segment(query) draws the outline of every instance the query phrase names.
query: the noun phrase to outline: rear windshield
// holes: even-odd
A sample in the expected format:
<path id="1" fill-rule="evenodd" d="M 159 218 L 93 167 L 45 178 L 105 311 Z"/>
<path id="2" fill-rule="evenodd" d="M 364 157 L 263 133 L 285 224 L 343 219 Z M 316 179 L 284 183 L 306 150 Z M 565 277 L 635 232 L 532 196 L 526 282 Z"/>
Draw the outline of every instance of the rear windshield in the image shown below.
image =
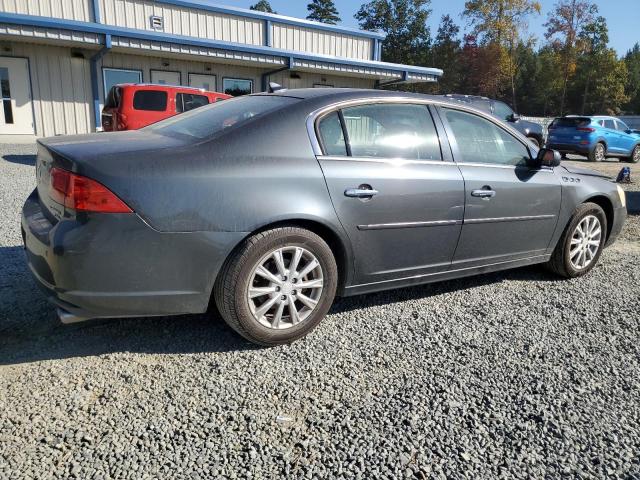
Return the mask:
<path id="1" fill-rule="evenodd" d="M 573 117 L 569 118 L 558 118 L 553 121 L 551 127 L 565 127 L 574 128 L 588 126 L 591 122 L 591 118 L 584 118 L 578 117 L 574 118 Z"/>
<path id="2" fill-rule="evenodd" d="M 187 136 L 199 139 L 204 139 L 220 132 L 242 127 L 254 119 L 276 110 L 296 104 L 300 99 L 288 97 L 256 95 L 258 96 L 244 96 L 221 102 L 217 102 L 159 122 L 144 128 L 155 133 L 171 136 Z"/>
<path id="3" fill-rule="evenodd" d="M 120 106 L 121 92 L 120 87 L 115 86 L 110 89 L 105 102 L 104 108 L 117 108 Z"/>
<path id="4" fill-rule="evenodd" d="M 167 100 L 168 96 L 166 91 L 146 90 L 140 90 L 135 92 L 133 100 L 133 108 L 137 110 L 150 111 L 165 111 L 167 107 Z"/>

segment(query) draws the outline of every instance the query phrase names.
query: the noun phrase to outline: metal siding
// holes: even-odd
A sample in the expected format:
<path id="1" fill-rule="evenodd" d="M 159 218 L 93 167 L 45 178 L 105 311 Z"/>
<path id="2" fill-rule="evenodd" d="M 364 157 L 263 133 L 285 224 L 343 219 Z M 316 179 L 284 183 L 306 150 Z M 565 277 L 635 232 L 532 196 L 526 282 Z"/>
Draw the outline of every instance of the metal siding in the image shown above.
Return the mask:
<path id="1" fill-rule="evenodd" d="M 362 60 L 371 60 L 372 44 L 373 40 L 357 36 L 317 30 L 292 25 L 280 24 L 273 21 L 272 28 L 273 47 L 280 49 L 335 56 L 343 58 Z"/>
<path id="2" fill-rule="evenodd" d="M 12 47 L 12 55 L 29 58 L 34 116 L 34 123 L 36 135 L 41 136 L 50 136 L 62 134 L 88 133 L 93 130 L 90 108 L 91 94 L 89 83 L 89 60 L 87 55 L 83 58 L 72 58 L 70 48 L 62 47 L 13 42 Z"/>
<path id="3" fill-rule="evenodd" d="M 23 14 L 83 21 L 93 21 L 91 0 L 0 0 L 0 11 L 11 13 Z"/>
<path id="4" fill-rule="evenodd" d="M 150 26 L 150 17 L 154 15 L 164 17 L 164 33 L 253 45 L 262 45 L 264 36 L 264 24 L 262 20 L 201 10 L 158 3 L 147 0 L 99 0 L 104 24 L 130 28 L 153 31 Z"/>

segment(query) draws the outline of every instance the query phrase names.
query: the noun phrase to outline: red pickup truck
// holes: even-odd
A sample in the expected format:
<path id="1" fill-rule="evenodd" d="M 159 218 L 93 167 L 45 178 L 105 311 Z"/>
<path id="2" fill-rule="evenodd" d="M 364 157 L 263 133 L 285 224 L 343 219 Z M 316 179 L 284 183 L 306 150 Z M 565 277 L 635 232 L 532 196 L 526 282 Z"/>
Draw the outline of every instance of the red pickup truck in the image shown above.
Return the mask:
<path id="1" fill-rule="evenodd" d="M 119 84 L 112 87 L 107 96 L 102 113 L 101 120 L 103 131 L 135 130 L 175 115 L 215 102 L 232 98 L 225 94 L 189 87 L 147 84 Z"/>

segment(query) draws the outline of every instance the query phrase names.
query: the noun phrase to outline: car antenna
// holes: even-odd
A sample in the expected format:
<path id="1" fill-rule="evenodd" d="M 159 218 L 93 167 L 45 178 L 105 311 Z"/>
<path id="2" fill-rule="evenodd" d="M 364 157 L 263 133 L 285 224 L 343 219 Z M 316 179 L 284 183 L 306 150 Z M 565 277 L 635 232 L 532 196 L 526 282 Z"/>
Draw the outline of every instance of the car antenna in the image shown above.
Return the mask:
<path id="1" fill-rule="evenodd" d="M 275 82 L 270 82 L 269 85 L 268 91 L 269 93 L 273 93 L 282 90 L 287 90 L 283 86 Z"/>

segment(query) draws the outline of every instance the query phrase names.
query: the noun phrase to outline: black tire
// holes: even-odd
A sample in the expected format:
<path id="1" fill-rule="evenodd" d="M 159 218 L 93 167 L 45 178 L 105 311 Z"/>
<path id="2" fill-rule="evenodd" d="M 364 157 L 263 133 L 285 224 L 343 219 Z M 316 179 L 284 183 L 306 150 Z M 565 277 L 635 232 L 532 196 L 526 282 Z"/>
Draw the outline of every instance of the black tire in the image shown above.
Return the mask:
<path id="1" fill-rule="evenodd" d="M 529 141 L 530 141 L 538 148 L 542 147 L 541 146 L 541 142 L 538 139 L 538 138 L 531 136 L 527 137 Z"/>
<path id="2" fill-rule="evenodd" d="M 605 244 L 607 236 L 607 222 L 606 215 L 602 208 L 597 204 L 588 202 L 578 206 L 559 240 L 550 260 L 546 264 L 547 268 L 559 275 L 568 278 L 574 278 L 582 276 L 588 273 L 598 262 Z M 570 247 L 573 234 L 580 222 L 589 215 L 593 215 L 597 217 L 600 223 L 602 231 L 600 244 L 596 253 L 591 262 L 587 267 L 580 269 L 576 269 L 572 264 L 570 258 Z"/>
<path id="3" fill-rule="evenodd" d="M 640 145 L 636 145 L 631 154 L 631 155 L 626 161 L 630 163 L 638 163 L 640 160 Z"/>
<path id="4" fill-rule="evenodd" d="M 281 227 L 259 233 L 248 238 L 237 248 L 225 263 L 216 281 L 214 288 L 214 298 L 220 314 L 230 327 L 248 340 L 259 345 L 270 346 L 290 343 L 308 334 L 325 316 L 334 301 L 338 280 L 338 273 L 335 258 L 330 248 L 324 240 L 313 232 L 297 227 Z M 251 313 L 248 296 L 249 285 L 254 268 L 272 251 L 287 246 L 302 247 L 314 255 L 321 266 L 324 282 L 318 303 L 314 309 L 303 321 L 286 329 L 276 329 L 265 326 Z"/>
<path id="5" fill-rule="evenodd" d="M 588 154 L 588 160 L 592 162 L 599 162 L 606 159 L 606 147 L 604 143 L 598 142 L 594 147 Z M 601 157 L 600 152 L 603 152 Z"/>

